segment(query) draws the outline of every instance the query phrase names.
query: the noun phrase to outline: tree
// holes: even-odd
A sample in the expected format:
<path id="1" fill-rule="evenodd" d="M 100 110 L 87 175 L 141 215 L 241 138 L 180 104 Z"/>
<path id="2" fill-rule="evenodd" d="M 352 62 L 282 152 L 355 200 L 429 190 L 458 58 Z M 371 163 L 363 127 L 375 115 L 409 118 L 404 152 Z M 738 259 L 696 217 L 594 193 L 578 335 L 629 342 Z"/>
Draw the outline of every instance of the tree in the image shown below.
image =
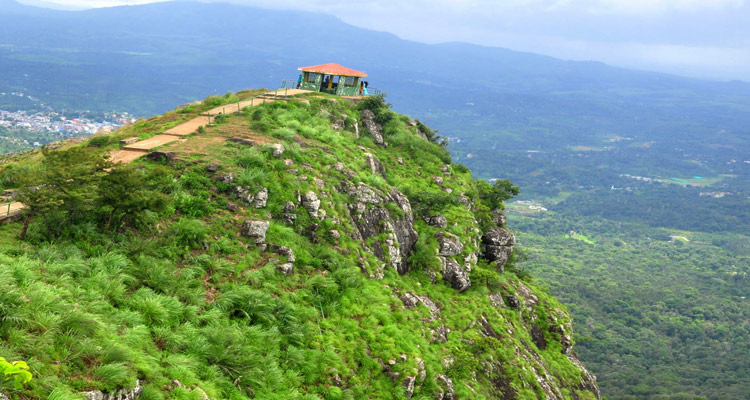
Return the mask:
<path id="1" fill-rule="evenodd" d="M 20 178 L 21 187 L 17 194 L 17 200 L 25 205 L 24 211 L 26 216 L 23 228 L 20 235 L 22 239 L 26 237 L 28 225 L 33 217 L 44 216 L 46 220 L 47 234 L 51 236 L 58 236 L 60 227 L 90 217 L 95 205 L 94 201 L 97 196 L 97 185 L 113 164 L 100 155 L 82 147 L 73 147 L 68 149 L 54 151 L 42 150 L 41 171 L 27 174 Z"/>
<path id="2" fill-rule="evenodd" d="M 479 200 L 490 209 L 504 209 L 504 202 L 509 199 L 519 194 L 519 187 L 508 180 L 498 180 L 492 185 L 485 181 L 478 181 L 479 195 Z"/>
<path id="3" fill-rule="evenodd" d="M 165 180 L 167 176 L 160 168 L 150 171 L 139 169 L 132 165 L 115 165 L 109 173 L 103 176 L 97 188 L 97 213 L 100 217 L 99 221 L 106 230 L 118 230 L 124 226 L 133 226 L 145 220 L 147 211 L 159 212 L 165 209 L 169 202 L 169 197 L 161 192 L 161 188 L 165 186 Z"/>

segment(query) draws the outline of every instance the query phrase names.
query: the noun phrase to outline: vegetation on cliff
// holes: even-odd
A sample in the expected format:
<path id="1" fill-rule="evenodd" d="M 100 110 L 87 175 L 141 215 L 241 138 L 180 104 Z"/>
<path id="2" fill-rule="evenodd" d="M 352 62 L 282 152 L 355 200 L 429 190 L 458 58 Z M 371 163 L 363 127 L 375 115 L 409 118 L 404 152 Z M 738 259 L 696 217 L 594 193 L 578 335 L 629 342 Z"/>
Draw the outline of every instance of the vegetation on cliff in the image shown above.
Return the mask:
<path id="1" fill-rule="evenodd" d="M 491 185 L 473 179 L 467 168 L 454 163 L 433 132 L 420 123 L 393 112 L 381 97 L 356 104 L 327 96 L 298 97 L 247 108 L 241 113 L 223 116 L 194 135 L 160 148 L 157 154 L 127 165 L 112 163 L 104 156 L 126 137 L 147 138 L 195 116 L 218 103 L 236 100 L 230 95 L 138 122 L 110 135 L 93 137 L 86 143 L 30 153 L 1 168 L 2 188 L 18 188 L 17 197 L 28 205 L 24 220 L 0 226 L 0 357 L 26 361 L 34 378 L 23 389 L 0 383 L 0 391 L 13 398 L 75 399 L 123 390 L 140 399 L 239 399 L 248 398 L 321 399 L 395 398 L 557 398 L 598 399 L 595 379 L 583 368 L 573 352 L 569 318 L 562 306 L 515 267 L 511 253 L 513 235 L 503 227 L 502 202 L 518 192 L 508 181 Z"/>

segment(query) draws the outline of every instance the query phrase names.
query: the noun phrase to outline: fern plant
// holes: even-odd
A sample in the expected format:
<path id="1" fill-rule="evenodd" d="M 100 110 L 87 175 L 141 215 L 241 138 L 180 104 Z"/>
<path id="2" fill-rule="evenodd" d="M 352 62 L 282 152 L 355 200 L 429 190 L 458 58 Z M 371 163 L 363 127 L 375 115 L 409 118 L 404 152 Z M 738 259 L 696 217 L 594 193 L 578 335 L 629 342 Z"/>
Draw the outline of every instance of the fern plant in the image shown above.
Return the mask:
<path id="1" fill-rule="evenodd" d="M 29 367 L 25 361 L 19 361 L 9 362 L 4 358 L 0 356 L 0 370 L 5 377 L 5 380 L 13 380 L 15 389 L 22 389 L 23 385 L 31 381 L 32 375 L 29 371 Z"/>

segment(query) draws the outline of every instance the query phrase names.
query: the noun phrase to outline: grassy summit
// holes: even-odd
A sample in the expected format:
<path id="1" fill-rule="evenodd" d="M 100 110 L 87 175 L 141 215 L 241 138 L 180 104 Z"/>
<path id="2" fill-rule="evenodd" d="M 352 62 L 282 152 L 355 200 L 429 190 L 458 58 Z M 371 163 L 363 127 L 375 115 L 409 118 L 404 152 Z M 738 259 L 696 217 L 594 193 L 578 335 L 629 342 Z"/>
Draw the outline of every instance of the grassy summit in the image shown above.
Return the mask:
<path id="1" fill-rule="evenodd" d="M 23 220 L 0 225 L 0 358 L 27 361 L 34 379 L 21 389 L 0 382 L 0 391 L 12 398 L 81 399 L 85 392 L 113 393 L 134 388 L 140 399 L 364 399 L 597 398 L 599 390 L 572 353 L 570 319 L 563 308 L 509 260 L 487 261 L 490 247 L 507 256 L 512 237 L 503 227 L 502 202 L 518 190 L 506 181 L 492 185 L 473 179 L 467 168 L 453 163 L 430 128 L 390 110 L 382 98 L 371 98 L 358 104 L 317 93 L 247 108 L 240 113 L 220 117 L 194 134 L 162 146 L 156 155 L 126 164 L 113 164 L 103 157 L 127 137 L 149 138 L 216 106 L 254 94 L 215 98 L 137 123 L 112 134 L 42 152 L 26 153 L 1 167 L 2 188 L 18 188 L 18 198 L 28 206 Z"/>

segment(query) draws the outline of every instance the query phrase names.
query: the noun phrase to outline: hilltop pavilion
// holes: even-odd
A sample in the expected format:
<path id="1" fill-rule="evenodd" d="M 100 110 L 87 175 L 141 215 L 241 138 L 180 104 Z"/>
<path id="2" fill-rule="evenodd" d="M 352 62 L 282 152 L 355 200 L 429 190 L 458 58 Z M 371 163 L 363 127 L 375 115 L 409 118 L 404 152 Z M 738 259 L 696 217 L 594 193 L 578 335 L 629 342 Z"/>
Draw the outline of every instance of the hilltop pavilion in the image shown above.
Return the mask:
<path id="1" fill-rule="evenodd" d="M 367 83 L 363 79 L 368 74 L 355 70 L 351 69 L 335 63 L 324 64 L 297 68 L 303 72 L 298 87 L 300 89 L 336 94 L 340 96 L 359 96 L 367 94 Z"/>

